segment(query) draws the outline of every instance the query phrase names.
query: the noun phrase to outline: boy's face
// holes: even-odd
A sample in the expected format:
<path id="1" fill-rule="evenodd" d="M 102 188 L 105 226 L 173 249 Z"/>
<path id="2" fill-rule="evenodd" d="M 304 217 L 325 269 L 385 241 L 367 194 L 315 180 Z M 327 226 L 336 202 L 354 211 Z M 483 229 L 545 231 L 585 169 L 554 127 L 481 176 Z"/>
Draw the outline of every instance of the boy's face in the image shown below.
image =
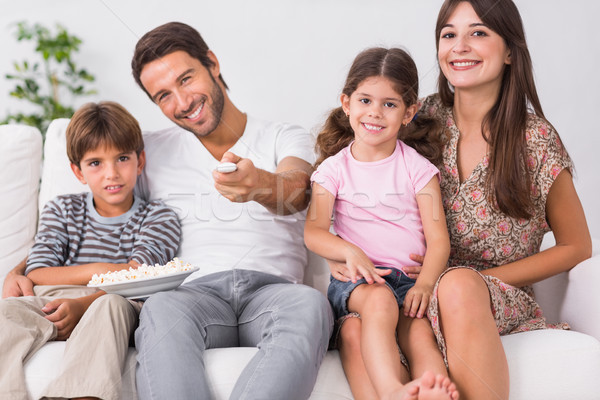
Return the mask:
<path id="1" fill-rule="evenodd" d="M 128 211 L 133 203 L 133 191 L 138 176 L 142 171 L 145 161 L 145 154 L 143 150 L 138 157 L 135 151 L 129 152 L 122 152 L 110 146 L 101 146 L 94 150 L 86 151 L 80 162 L 80 168 L 72 163 L 71 168 L 79 181 L 89 186 L 94 196 L 94 204 L 97 211 L 101 216 L 110 217 L 121 215 Z"/>

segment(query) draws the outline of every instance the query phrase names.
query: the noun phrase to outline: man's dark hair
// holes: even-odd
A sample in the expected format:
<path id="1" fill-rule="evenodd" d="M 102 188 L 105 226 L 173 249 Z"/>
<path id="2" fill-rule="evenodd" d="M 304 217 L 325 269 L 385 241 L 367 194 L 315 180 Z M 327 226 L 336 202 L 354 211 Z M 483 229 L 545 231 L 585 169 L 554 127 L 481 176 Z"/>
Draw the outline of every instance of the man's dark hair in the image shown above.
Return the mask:
<path id="1" fill-rule="evenodd" d="M 176 51 L 183 51 L 199 61 L 207 69 L 215 65 L 208 55 L 208 46 L 197 30 L 186 24 L 178 22 L 169 22 L 152 30 L 147 33 L 137 42 L 132 60 L 132 73 L 134 78 L 137 83 L 146 93 L 151 99 L 151 96 L 141 82 L 140 77 L 142 69 L 146 64 L 163 57 Z M 223 84 L 226 89 L 228 88 L 220 73 L 218 78 Z"/>

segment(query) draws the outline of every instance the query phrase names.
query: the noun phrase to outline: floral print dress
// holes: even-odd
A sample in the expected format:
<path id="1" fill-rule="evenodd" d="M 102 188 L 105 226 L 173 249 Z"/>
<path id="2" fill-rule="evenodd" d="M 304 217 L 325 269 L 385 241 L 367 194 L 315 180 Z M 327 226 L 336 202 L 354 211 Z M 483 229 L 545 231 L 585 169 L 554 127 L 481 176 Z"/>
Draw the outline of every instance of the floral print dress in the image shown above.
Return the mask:
<path id="1" fill-rule="evenodd" d="M 489 205 L 485 195 L 485 184 L 489 157 L 485 156 L 466 180 L 460 182 L 457 165 L 457 146 L 460 133 L 454 121 L 452 109 L 443 105 L 436 94 L 425 99 L 419 112 L 435 117 L 442 123 L 448 136 L 443 155 L 443 164 L 440 168 L 442 194 L 451 243 L 451 252 L 448 264 L 450 268 L 467 267 L 479 271 L 516 261 L 539 252 L 544 234 L 550 230 L 545 217 L 545 204 L 551 185 L 563 169 L 572 170 L 572 162 L 565 150 L 557 133 L 552 126 L 543 119 L 531 114 L 527 120 L 526 137 L 528 151 L 527 170 L 531 179 L 531 192 L 534 206 L 533 217 L 529 219 L 511 218 Z M 486 282 L 490 293 L 493 314 L 500 335 L 546 328 L 550 327 L 568 329 L 566 323 L 553 326 L 547 324 L 540 308 L 533 298 L 533 289 L 529 286 L 517 288 L 507 284 L 494 277 L 481 275 Z M 439 312 L 436 285 L 428 313 L 438 344 L 446 362 L 446 347 L 439 323 Z"/>

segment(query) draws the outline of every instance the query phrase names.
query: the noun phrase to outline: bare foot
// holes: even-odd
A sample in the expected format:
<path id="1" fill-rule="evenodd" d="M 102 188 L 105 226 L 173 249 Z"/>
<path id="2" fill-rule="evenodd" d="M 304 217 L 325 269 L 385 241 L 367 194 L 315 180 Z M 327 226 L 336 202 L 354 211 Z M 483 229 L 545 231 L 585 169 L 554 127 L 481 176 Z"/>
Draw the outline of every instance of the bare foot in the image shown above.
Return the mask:
<path id="1" fill-rule="evenodd" d="M 427 370 L 419 380 L 419 385 L 418 400 L 458 400 L 459 394 L 455 386 L 448 377 L 441 375 L 435 375 Z"/>
<path id="2" fill-rule="evenodd" d="M 418 395 L 420 387 L 419 386 L 419 380 L 413 380 L 407 384 L 396 389 L 386 395 L 381 397 L 381 400 L 417 400 L 419 399 Z"/>

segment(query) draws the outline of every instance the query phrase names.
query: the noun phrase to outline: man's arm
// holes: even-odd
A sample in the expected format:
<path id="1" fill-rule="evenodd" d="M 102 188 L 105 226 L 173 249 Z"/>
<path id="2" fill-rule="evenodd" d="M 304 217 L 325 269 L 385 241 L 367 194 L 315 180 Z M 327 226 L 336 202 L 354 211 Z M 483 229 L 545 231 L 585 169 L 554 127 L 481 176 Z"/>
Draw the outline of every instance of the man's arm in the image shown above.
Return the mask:
<path id="1" fill-rule="evenodd" d="M 222 161 L 236 162 L 237 170 L 231 173 L 221 173 L 214 170 L 215 187 L 222 195 L 231 201 L 238 202 L 256 201 L 268 209 L 272 213 L 280 215 L 289 215 L 304 210 L 308 205 L 310 198 L 309 192 L 310 178 L 313 168 L 311 164 L 299 158 L 291 156 L 282 159 L 274 173 L 269 172 L 255 167 L 251 160 L 242 158 L 230 152 L 224 154 Z"/>
<path id="2" fill-rule="evenodd" d="M 27 277 L 24 274 L 26 267 L 26 257 L 14 268 L 7 275 L 4 281 L 2 293 L 2 298 L 26 296 L 34 296 L 33 287 L 33 282 Z"/>

